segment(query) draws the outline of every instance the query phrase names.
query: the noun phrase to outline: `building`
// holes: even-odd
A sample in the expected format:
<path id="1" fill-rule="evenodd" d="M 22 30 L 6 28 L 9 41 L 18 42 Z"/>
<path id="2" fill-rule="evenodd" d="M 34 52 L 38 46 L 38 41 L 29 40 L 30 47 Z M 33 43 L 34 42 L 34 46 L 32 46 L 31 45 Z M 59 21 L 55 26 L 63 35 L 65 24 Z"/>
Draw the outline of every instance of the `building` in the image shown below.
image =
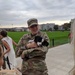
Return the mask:
<path id="1" fill-rule="evenodd" d="M 41 24 L 40 26 L 40 30 L 54 30 L 54 25 L 56 24 L 52 23 L 49 23 L 45 24 Z"/>
<path id="2" fill-rule="evenodd" d="M 64 30 L 62 25 L 60 26 L 58 26 L 58 30 Z"/>
<path id="3" fill-rule="evenodd" d="M 27 28 L 25 27 L 17 27 L 13 28 L 0 28 L 0 32 L 1 30 L 12 31 L 27 31 Z"/>

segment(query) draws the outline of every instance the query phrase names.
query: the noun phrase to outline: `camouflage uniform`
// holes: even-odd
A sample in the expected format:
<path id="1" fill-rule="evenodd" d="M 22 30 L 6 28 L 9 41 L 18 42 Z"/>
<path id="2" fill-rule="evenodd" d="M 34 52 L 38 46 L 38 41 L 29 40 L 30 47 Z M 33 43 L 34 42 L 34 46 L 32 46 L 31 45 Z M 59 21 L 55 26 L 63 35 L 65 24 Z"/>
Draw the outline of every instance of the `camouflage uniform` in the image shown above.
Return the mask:
<path id="1" fill-rule="evenodd" d="M 27 55 L 29 59 L 27 60 L 23 60 L 22 65 L 22 71 L 23 75 L 36 75 L 34 74 L 39 75 L 49 75 L 47 73 L 47 69 L 45 61 L 47 50 L 48 52 L 48 47 L 44 46 L 39 47 L 30 49 L 28 49 L 24 50 L 23 53 L 26 57 Z M 49 43 L 49 40 L 46 34 L 47 33 L 40 32 L 40 31 L 35 35 L 33 35 L 29 33 L 30 34 L 25 34 L 20 40 L 18 44 L 17 50 L 16 53 L 17 57 L 22 55 L 20 55 L 21 53 L 17 51 L 20 50 L 21 46 L 26 45 L 27 44 L 29 40 L 33 40 L 35 37 L 36 36 L 38 35 L 42 37 L 48 41 Z"/>

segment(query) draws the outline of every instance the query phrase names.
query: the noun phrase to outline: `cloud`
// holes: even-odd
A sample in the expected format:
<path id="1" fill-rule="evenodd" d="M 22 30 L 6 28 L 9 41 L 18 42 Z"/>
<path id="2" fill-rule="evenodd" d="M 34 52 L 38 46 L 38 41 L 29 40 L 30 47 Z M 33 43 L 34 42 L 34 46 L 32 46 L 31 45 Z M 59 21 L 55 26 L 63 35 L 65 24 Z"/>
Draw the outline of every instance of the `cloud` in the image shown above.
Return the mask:
<path id="1" fill-rule="evenodd" d="M 73 17 L 74 19 L 75 12 L 74 7 L 75 9 L 75 0 L 69 0 L 71 1 L 65 0 L 0 0 L 0 24 L 19 24 L 17 25 L 22 24 L 20 25 L 25 24 L 26 26 L 26 21 L 30 18 L 36 17 L 35 18 L 39 19 L 39 23 L 40 22 L 44 23 L 43 22 L 55 21 L 59 20 L 60 21 L 68 21 L 72 19 Z"/>

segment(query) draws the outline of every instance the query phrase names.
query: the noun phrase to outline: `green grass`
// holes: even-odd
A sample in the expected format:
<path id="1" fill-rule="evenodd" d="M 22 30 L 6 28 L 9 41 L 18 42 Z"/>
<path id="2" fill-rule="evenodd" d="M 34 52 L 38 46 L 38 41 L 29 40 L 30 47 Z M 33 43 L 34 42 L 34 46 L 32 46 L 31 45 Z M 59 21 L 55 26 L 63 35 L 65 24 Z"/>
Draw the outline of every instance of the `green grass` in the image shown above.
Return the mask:
<path id="1" fill-rule="evenodd" d="M 19 40 L 23 35 L 29 33 L 27 32 L 8 32 L 8 34 L 14 41 L 18 43 Z"/>
<path id="2" fill-rule="evenodd" d="M 54 46 L 55 46 L 63 44 L 68 43 L 68 37 L 69 31 L 63 31 L 65 32 L 59 31 L 56 31 L 52 32 L 47 32 L 47 34 L 50 40 L 50 47 L 52 47 L 53 45 L 53 38 L 54 40 Z"/>
<path id="3" fill-rule="evenodd" d="M 65 32 L 59 31 L 55 31 L 51 32 L 46 32 L 50 40 L 50 45 L 52 48 L 52 39 L 54 39 L 54 44 L 55 46 L 67 43 L 68 41 L 68 37 L 69 31 L 63 31 Z M 23 35 L 29 33 L 27 32 L 8 32 L 8 34 L 14 41 L 18 43 L 19 40 Z"/>
<path id="4" fill-rule="evenodd" d="M 64 38 L 68 37 L 69 31 L 63 31 L 65 32 L 59 31 L 55 31 L 53 32 L 47 32 L 48 35 L 50 39 L 54 39 L 53 38 L 55 39 Z"/>

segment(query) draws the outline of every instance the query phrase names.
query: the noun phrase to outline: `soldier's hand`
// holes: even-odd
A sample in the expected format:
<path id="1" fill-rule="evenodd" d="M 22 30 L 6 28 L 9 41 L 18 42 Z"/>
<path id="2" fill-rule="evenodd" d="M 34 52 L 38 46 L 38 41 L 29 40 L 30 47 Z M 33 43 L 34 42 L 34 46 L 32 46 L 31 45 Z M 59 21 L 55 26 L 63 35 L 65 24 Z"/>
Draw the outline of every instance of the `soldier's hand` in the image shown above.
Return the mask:
<path id="1" fill-rule="evenodd" d="M 22 53 L 22 50 L 18 50 L 17 54 L 18 53 Z"/>
<path id="2" fill-rule="evenodd" d="M 22 52 L 21 56 L 22 60 L 25 56 L 24 52 Z"/>
<path id="3" fill-rule="evenodd" d="M 37 46 L 38 45 L 34 42 L 30 43 L 29 42 L 26 46 L 28 47 L 26 48 L 36 48 Z"/>
<path id="4" fill-rule="evenodd" d="M 22 60 L 24 57 L 25 59 L 25 55 L 27 54 L 27 51 L 23 51 L 21 55 Z"/>
<path id="5" fill-rule="evenodd" d="M 23 51 L 19 49 L 17 52 L 17 55 L 20 56 L 21 55 Z"/>

